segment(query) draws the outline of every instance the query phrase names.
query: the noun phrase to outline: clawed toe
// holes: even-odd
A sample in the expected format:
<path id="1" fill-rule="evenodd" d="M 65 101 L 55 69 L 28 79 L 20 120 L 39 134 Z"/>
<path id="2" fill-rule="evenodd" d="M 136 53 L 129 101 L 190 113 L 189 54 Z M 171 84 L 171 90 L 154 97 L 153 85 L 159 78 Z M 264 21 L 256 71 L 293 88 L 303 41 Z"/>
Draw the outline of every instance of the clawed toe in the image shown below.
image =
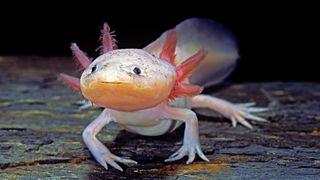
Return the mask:
<path id="1" fill-rule="evenodd" d="M 107 161 L 108 163 L 109 164 L 116 169 L 121 170 L 119 171 L 123 172 L 123 169 L 113 160 L 109 160 L 111 161 Z"/>
<path id="2" fill-rule="evenodd" d="M 169 162 L 178 160 L 182 158 L 186 155 L 187 155 L 187 151 L 185 147 L 180 148 L 177 152 L 176 152 L 169 157 L 169 158 L 165 160 L 165 162 Z"/>
<path id="3" fill-rule="evenodd" d="M 130 159 L 126 159 L 113 155 L 112 154 L 112 158 L 116 161 L 120 162 L 124 164 L 139 164 L 135 161 Z"/>

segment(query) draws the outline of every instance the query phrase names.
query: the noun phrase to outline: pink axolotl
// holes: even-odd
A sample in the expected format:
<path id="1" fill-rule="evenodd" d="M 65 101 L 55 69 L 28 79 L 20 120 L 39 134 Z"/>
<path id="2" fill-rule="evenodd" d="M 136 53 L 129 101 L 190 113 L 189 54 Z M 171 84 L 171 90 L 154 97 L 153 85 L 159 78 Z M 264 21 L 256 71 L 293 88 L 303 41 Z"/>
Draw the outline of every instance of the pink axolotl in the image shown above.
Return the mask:
<path id="1" fill-rule="evenodd" d="M 192 163 L 196 154 L 205 161 L 209 161 L 200 148 L 197 115 L 190 109 L 196 107 L 205 107 L 216 111 L 232 121 L 234 127 L 238 122 L 249 128 L 253 128 L 245 119 L 260 121 L 267 121 L 250 113 L 267 111 L 267 108 L 253 107 L 254 103 L 235 104 L 207 95 L 200 94 L 205 87 L 219 83 L 231 73 L 238 58 L 237 46 L 230 32 L 219 23 L 206 19 L 193 18 L 184 21 L 172 29 L 165 32 L 155 41 L 143 49 L 116 49 L 115 41 L 108 25 L 104 24 L 102 32 L 102 40 L 101 55 L 92 62 L 74 43 L 71 48 L 83 72 L 80 79 L 65 74 L 61 74 L 62 79 L 74 88 L 80 91 L 85 98 L 96 105 L 104 108 L 101 114 L 85 128 L 82 135 L 85 143 L 96 160 L 107 169 L 107 164 L 121 171 L 123 170 L 116 162 L 128 164 L 138 162 L 119 157 L 111 153 L 96 137 L 97 133 L 106 125 L 112 121 L 117 123 L 128 131 L 148 136 L 156 136 L 172 132 L 185 122 L 185 131 L 182 147 L 168 158 L 165 162 L 176 161 L 188 155 L 187 164 Z"/>

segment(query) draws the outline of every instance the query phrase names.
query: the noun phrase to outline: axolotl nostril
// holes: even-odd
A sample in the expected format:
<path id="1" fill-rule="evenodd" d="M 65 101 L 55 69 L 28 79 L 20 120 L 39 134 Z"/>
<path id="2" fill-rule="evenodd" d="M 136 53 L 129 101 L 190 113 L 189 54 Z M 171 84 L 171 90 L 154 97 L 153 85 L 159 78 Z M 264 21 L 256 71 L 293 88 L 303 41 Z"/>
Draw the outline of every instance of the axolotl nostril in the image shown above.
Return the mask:
<path id="1" fill-rule="evenodd" d="M 115 40 L 108 25 L 104 24 L 102 32 L 102 40 L 101 55 L 92 62 L 75 44 L 70 45 L 82 72 L 80 79 L 65 74 L 61 74 L 62 79 L 72 87 L 80 91 L 85 98 L 104 109 L 98 117 L 86 127 L 83 133 L 83 139 L 88 148 L 97 161 L 107 169 L 108 164 L 122 172 L 122 168 L 115 162 L 128 163 L 137 163 L 137 162 L 116 156 L 96 138 L 97 133 L 112 120 L 129 131 L 148 136 L 156 136 L 171 132 L 185 122 L 185 131 L 182 147 L 168 158 L 166 162 L 178 160 L 188 155 L 187 164 L 192 163 L 196 154 L 205 161 L 209 161 L 202 151 L 199 140 L 198 123 L 197 116 L 190 108 L 197 107 L 205 107 L 216 111 L 232 121 L 234 127 L 238 122 L 247 127 L 253 128 L 246 119 L 261 121 L 267 121 L 251 113 L 267 111 L 267 108 L 253 107 L 253 103 L 236 104 L 211 96 L 200 94 L 205 87 L 219 83 L 231 73 L 238 58 L 238 50 L 233 36 L 225 27 L 218 23 L 207 19 L 192 18 L 184 21 L 174 28 L 163 33 L 159 38 L 143 49 L 116 49 Z"/>

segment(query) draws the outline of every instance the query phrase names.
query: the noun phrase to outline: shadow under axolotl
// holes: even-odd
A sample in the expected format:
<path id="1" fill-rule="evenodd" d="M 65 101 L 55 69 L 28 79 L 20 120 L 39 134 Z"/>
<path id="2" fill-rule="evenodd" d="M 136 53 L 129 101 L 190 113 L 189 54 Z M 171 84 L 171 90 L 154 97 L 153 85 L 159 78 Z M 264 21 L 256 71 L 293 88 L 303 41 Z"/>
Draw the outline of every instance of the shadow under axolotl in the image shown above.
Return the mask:
<path id="1" fill-rule="evenodd" d="M 123 130 L 119 132 L 119 133 L 115 139 L 112 149 L 116 150 L 115 152 L 121 148 L 121 151 L 117 153 L 121 156 L 129 157 L 134 160 L 141 164 L 147 164 L 151 162 L 159 162 L 164 163 L 164 160 L 177 150 L 182 144 L 183 137 L 184 131 L 184 125 L 183 125 L 177 129 L 173 132 L 169 134 L 165 134 L 160 136 L 146 136 L 140 135 Z M 131 147 L 132 149 L 123 148 L 121 147 Z"/>

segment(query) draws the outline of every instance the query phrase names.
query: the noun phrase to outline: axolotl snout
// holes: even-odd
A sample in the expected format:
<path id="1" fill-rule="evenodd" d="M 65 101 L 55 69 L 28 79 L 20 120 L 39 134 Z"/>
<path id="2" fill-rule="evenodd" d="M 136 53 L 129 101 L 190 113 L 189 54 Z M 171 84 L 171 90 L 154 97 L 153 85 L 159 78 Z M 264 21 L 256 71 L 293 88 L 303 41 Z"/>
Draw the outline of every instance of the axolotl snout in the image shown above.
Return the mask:
<path id="1" fill-rule="evenodd" d="M 85 129 L 83 133 L 83 139 L 88 148 L 97 161 L 107 169 L 107 163 L 122 172 L 122 168 L 115 162 L 120 162 L 125 164 L 137 162 L 119 157 L 111 153 L 96 137 L 97 133 L 106 125 L 112 121 L 116 122 L 121 126 L 131 132 L 149 136 L 156 136 L 171 132 L 185 122 L 185 131 L 182 147 L 168 158 L 166 162 L 178 160 L 188 155 L 187 164 L 193 162 L 196 154 L 205 161 L 209 161 L 200 148 L 197 115 L 190 109 L 194 107 L 206 107 L 216 111 L 232 121 L 233 126 L 240 123 L 250 128 L 253 128 L 245 119 L 250 119 L 258 121 L 267 121 L 250 113 L 266 111 L 267 108 L 252 107 L 253 103 L 235 104 L 207 95 L 200 95 L 204 87 L 220 82 L 231 72 L 238 57 L 236 47 L 232 37 L 222 25 L 210 20 L 193 18 L 183 22 L 173 29 L 166 32 L 159 38 L 144 49 L 116 49 L 115 41 L 107 24 L 105 24 L 102 33 L 102 40 L 101 55 L 92 62 L 79 48 L 76 44 L 72 44 L 71 48 L 83 72 L 80 79 L 65 74 L 61 74 L 62 79 L 74 88 L 80 91 L 85 98 L 96 105 L 104 108 L 101 114 L 91 123 Z M 191 73 L 197 73 L 196 77 Z"/>

